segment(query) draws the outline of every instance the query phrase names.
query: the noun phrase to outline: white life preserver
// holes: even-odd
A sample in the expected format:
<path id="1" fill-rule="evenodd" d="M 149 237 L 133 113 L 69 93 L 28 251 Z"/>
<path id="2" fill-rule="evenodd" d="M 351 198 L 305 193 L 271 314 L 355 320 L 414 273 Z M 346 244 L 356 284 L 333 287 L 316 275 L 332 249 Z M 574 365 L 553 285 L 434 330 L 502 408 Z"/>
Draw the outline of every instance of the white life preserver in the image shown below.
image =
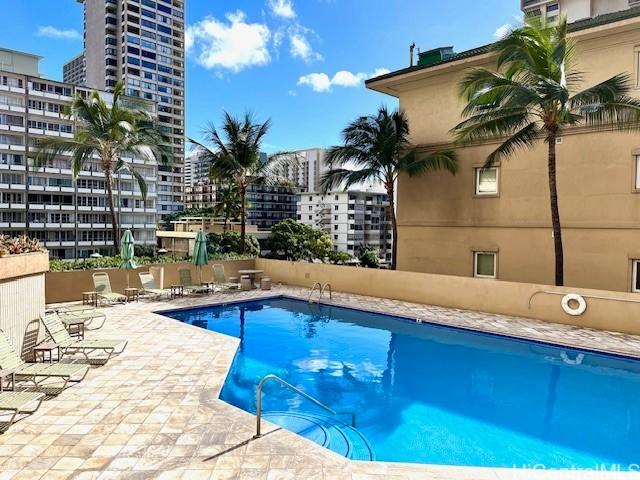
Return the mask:
<path id="1" fill-rule="evenodd" d="M 583 314 L 586 310 L 587 304 L 585 300 L 581 295 L 575 294 L 568 294 L 563 297 L 561 301 L 561 305 L 564 311 L 568 314 L 574 316 L 579 316 Z M 572 307 L 569 303 L 573 301 L 578 303 L 577 307 Z"/>
<path id="2" fill-rule="evenodd" d="M 584 353 L 579 353 L 576 357 L 575 359 L 571 359 L 568 354 L 564 351 L 560 352 L 560 356 L 563 362 L 568 365 L 581 365 L 585 357 Z"/>

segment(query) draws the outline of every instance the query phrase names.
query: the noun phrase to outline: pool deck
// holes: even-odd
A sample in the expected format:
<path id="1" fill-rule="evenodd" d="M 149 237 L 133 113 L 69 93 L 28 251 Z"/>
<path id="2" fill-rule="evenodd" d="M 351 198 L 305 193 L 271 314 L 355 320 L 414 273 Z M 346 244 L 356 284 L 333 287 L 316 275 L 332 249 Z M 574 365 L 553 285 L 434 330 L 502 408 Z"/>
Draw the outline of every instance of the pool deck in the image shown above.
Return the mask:
<path id="1" fill-rule="evenodd" d="M 301 437 L 266 423 L 263 437 L 255 440 L 255 416 L 220 401 L 218 396 L 238 345 L 237 339 L 182 323 L 154 313 L 159 310 L 228 302 L 283 294 L 306 299 L 307 289 L 278 287 L 270 292 L 255 291 L 186 298 L 160 302 L 144 301 L 104 308 L 108 320 L 102 329 L 87 331 L 87 338 L 120 338 L 130 340 L 127 349 L 104 366 L 92 368 L 85 380 L 44 403 L 38 412 L 20 421 L 0 437 L 0 479 L 152 479 L 283 479 L 422 480 L 593 479 L 640 478 L 640 473 L 626 473 L 627 465 L 619 472 L 599 472 L 474 468 L 349 461 Z M 332 303 L 462 327 L 637 356 L 640 352 L 640 337 L 602 332 L 517 318 L 338 293 Z"/>

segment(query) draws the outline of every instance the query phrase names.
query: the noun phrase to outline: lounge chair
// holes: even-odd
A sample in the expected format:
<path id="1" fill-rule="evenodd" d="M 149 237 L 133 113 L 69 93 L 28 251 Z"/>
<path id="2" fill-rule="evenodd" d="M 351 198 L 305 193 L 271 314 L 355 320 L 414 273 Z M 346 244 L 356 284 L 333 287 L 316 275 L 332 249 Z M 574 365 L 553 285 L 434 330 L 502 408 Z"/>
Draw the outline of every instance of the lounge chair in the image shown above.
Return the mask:
<path id="1" fill-rule="evenodd" d="M 3 430 L 8 429 L 14 422 L 18 414 L 31 414 L 37 411 L 45 397 L 45 393 L 39 392 L 15 391 L 5 391 L 0 393 L 0 413 L 8 412 L 11 416 L 8 422 L 1 422 L 6 424 Z"/>
<path id="2" fill-rule="evenodd" d="M 179 273 L 180 283 L 183 287 L 186 293 L 197 294 L 201 294 L 208 293 L 210 289 L 206 286 L 200 285 L 195 284 L 192 279 L 191 274 L 191 270 L 187 268 L 179 269 Z"/>
<path id="3" fill-rule="evenodd" d="M 10 341 L 4 332 L 0 330 L 0 369 L 9 370 L 14 372 L 16 380 L 21 381 L 31 381 L 36 387 L 40 386 L 41 381 L 52 378 L 60 379 L 65 382 L 61 389 L 65 388 L 68 382 L 78 382 L 84 379 L 89 369 L 89 365 L 62 363 L 28 363 L 24 362 L 17 353 Z"/>
<path id="4" fill-rule="evenodd" d="M 216 287 L 223 289 L 238 289 L 238 278 L 231 278 L 227 279 L 225 275 L 224 265 L 220 264 L 214 264 L 213 267 L 214 279 Z"/>
<path id="5" fill-rule="evenodd" d="M 67 319 L 71 321 L 83 320 L 87 329 L 95 330 L 101 328 L 104 324 L 106 320 L 106 315 L 102 312 L 98 311 L 95 307 L 82 305 L 84 306 L 65 306 L 56 308 L 56 312 L 60 315 L 64 323 Z M 95 323 L 99 325 L 95 326 L 91 326 Z"/>
<path id="6" fill-rule="evenodd" d="M 59 346 L 60 354 L 60 358 L 66 355 L 83 354 L 89 363 L 105 364 L 113 354 L 119 354 L 123 352 L 127 345 L 128 341 L 124 340 L 103 340 L 99 339 L 85 340 L 75 340 L 69 335 L 60 318 L 56 313 L 51 313 L 39 316 L 44 326 L 46 331 L 51 338 Z M 96 352 L 103 352 L 107 355 L 106 358 L 102 357 L 89 357 L 90 354 Z M 120 350 L 116 352 L 116 347 L 121 346 Z"/>
<path id="7" fill-rule="evenodd" d="M 111 288 L 110 280 L 108 274 L 104 272 L 97 272 L 92 275 L 93 278 L 94 288 L 97 294 L 98 298 L 104 300 L 108 302 L 125 302 L 127 298 L 125 295 L 113 292 Z"/>
<path id="8" fill-rule="evenodd" d="M 162 289 L 156 284 L 155 279 L 151 273 L 147 272 L 141 272 L 138 274 L 142 286 L 141 293 L 145 295 L 152 295 L 158 297 L 160 297 L 164 295 L 171 296 L 171 289 Z"/>

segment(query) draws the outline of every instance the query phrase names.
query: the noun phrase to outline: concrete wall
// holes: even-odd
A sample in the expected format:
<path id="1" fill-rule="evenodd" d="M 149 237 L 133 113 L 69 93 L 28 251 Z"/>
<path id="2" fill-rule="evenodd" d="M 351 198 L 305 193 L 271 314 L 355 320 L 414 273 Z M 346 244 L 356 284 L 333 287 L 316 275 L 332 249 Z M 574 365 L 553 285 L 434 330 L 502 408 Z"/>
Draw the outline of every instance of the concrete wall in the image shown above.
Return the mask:
<path id="1" fill-rule="evenodd" d="M 94 290 L 92 276 L 95 271 L 104 271 L 109 274 L 111 285 L 114 292 L 123 293 L 127 285 L 127 271 L 116 269 L 105 269 L 101 270 L 83 270 L 60 272 L 47 272 L 46 277 L 46 304 L 81 300 L 82 292 Z M 189 262 L 174 263 L 154 265 L 152 266 L 164 268 L 164 288 L 168 288 L 172 285 L 180 283 L 178 270 L 186 267 L 191 269 L 194 282 L 199 282 L 199 269 Z M 238 269 L 254 269 L 255 259 L 245 260 L 217 262 L 212 261 L 209 265 L 202 268 L 203 276 L 203 281 L 213 281 L 212 264 L 217 263 L 224 264 L 226 277 L 237 276 Z M 146 265 L 129 272 L 130 287 L 141 287 L 137 271 L 148 271 L 152 265 Z"/>
<path id="2" fill-rule="evenodd" d="M 41 334 L 39 330 L 39 316 L 45 309 L 45 272 L 48 268 L 48 253 L 34 253 L 29 254 L 10 256 L 0 258 L 0 329 L 8 335 L 10 340 L 18 352 L 28 361 L 31 357 L 31 352 Z"/>
<path id="3" fill-rule="evenodd" d="M 491 250 L 498 253 L 498 278 L 502 280 L 547 284 L 554 283 L 554 251 L 551 230 L 546 145 L 541 139 L 533 151 L 520 151 L 500 163 L 499 192 L 497 196 L 475 196 L 474 174 L 497 144 L 489 144 L 457 149 L 460 167 L 457 176 L 439 172 L 411 178 L 404 176 L 399 179 L 397 215 L 399 227 L 398 250 L 398 269 L 428 273 L 471 276 L 473 267 L 473 251 Z M 640 194 L 633 184 L 636 175 L 635 156 L 640 154 L 640 139 L 637 134 L 605 132 L 582 128 L 563 132 L 562 143 L 557 146 L 559 204 L 565 250 L 565 285 L 628 292 L 631 288 L 632 259 L 640 259 Z M 450 131 L 461 119 L 462 101 L 458 98 L 457 85 L 470 67 L 493 67 L 496 61 L 489 55 L 485 55 L 384 81 L 375 88 L 397 95 L 408 117 L 413 142 L 425 151 L 452 148 Z M 585 74 L 581 90 L 623 72 L 638 76 L 638 46 L 640 42 L 640 19 L 633 19 L 635 23 L 616 27 L 605 27 L 572 35 L 576 42 L 577 69 Z M 640 97 L 640 89 L 633 89 L 631 95 Z"/>
<path id="4" fill-rule="evenodd" d="M 537 291 L 550 291 L 562 293 L 578 293 L 585 295 L 603 296 L 614 299 L 640 300 L 637 295 L 582 289 L 551 287 L 551 286 L 409 272 L 369 269 L 310 263 L 257 259 L 256 268 L 263 269 L 272 281 L 306 287 L 317 281 L 331 283 L 333 290 L 337 291 L 434 305 L 533 318 L 546 321 L 640 335 L 640 303 L 628 303 L 618 300 L 607 300 L 586 298 L 587 309 L 584 315 L 575 317 L 565 314 L 560 305 L 561 295 L 538 294 L 531 301 L 531 309 L 528 302 Z"/>

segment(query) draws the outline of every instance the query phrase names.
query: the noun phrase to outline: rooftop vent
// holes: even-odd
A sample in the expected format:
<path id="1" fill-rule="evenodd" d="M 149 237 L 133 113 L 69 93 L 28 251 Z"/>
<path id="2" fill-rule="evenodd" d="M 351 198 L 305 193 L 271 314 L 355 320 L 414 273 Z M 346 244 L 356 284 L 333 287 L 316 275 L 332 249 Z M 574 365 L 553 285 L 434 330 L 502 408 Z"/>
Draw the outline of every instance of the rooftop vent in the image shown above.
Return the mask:
<path id="1" fill-rule="evenodd" d="M 452 58 L 457 54 L 454 51 L 452 46 L 448 47 L 442 47 L 419 53 L 418 66 L 426 66 L 434 64 Z"/>

